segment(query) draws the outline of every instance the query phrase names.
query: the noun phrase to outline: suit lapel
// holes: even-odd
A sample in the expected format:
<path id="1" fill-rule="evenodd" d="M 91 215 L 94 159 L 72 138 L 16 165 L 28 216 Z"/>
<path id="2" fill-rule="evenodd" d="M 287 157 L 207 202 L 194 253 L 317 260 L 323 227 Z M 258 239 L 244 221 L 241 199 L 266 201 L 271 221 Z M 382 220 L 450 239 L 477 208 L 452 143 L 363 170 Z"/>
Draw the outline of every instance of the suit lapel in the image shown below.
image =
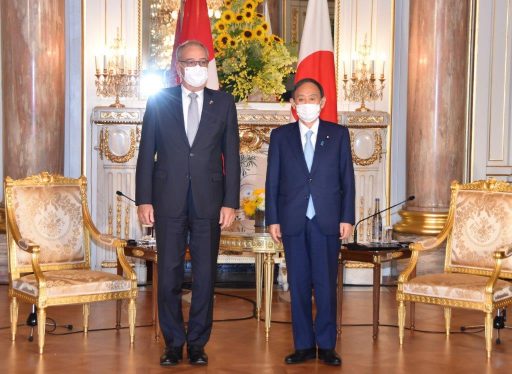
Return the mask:
<path id="1" fill-rule="evenodd" d="M 205 131 L 205 127 L 208 126 L 208 117 L 210 117 L 213 106 L 212 93 L 209 89 L 205 88 L 204 89 L 203 103 L 202 107 L 201 116 L 197 132 L 192 145 L 196 144 L 198 140 L 202 135 Z"/>
<path id="2" fill-rule="evenodd" d="M 176 86 L 178 87 L 173 88 L 169 99 L 170 101 L 171 111 L 174 115 L 176 121 L 171 122 L 176 124 L 177 128 L 173 129 L 178 133 L 180 137 L 185 143 L 189 147 L 185 126 L 183 113 L 183 109 L 182 94 L 181 86 Z"/>
<path id="3" fill-rule="evenodd" d="M 292 128 L 292 136 L 288 138 L 291 148 L 292 152 L 295 156 L 301 167 L 306 175 L 309 175 L 309 171 L 305 160 L 304 153 L 302 145 L 301 136 L 298 122 L 295 122 Z"/>
<path id="4" fill-rule="evenodd" d="M 327 151 L 329 140 L 329 132 L 327 126 L 320 120 L 317 137 L 315 145 L 315 148 L 313 162 L 311 169 L 311 173 L 312 175 L 320 163 L 321 165 L 326 149 Z"/>

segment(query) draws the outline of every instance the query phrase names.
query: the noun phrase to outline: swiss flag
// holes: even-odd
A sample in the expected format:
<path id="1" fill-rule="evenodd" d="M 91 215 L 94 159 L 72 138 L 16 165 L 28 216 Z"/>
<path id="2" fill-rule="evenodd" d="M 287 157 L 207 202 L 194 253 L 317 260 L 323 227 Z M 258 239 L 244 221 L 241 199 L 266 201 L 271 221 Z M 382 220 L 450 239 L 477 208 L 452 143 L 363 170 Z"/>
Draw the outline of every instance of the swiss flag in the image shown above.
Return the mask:
<path id="1" fill-rule="evenodd" d="M 218 90 L 219 85 L 212 38 L 210 21 L 208 15 L 208 10 L 206 0 L 185 0 L 183 10 L 178 18 L 175 37 L 173 55 L 171 67 L 171 77 L 176 75 L 176 68 L 177 58 L 175 52 L 178 46 L 188 40 L 196 40 L 201 42 L 208 49 L 209 59 L 207 88 Z"/>
<path id="2" fill-rule="evenodd" d="M 299 53 L 298 64 L 295 80 L 297 82 L 304 78 L 311 78 L 316 80 L 322 85 L 326 99 L 326 104 L 321 113 L 320 118 L 326 121 L 337 123 L 337 103 L 335 71 L 333 47 L 328 6 L 327 0 L 310 0 L 308 4 Z M 293 109 L 293 116 L 298 119 L 295 111 Z"/>

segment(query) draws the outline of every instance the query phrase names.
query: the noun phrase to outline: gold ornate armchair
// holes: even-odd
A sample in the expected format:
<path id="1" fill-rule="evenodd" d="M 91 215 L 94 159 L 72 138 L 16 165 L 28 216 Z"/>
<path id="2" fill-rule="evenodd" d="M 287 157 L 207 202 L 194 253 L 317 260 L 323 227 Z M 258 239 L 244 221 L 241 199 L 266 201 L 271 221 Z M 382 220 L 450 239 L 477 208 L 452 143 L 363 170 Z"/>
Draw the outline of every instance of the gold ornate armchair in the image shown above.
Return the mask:
<path id="1" fill-rule="evenodd" d="M 480 181 L 467 184 L 451 183 L 451 201 L 447 221 L 444 228 L 437 237 L 414 243 L 410 245 L 412 253 L 408 267 L 399 275 L 397 295 L 398 306 L 399 340 L 403 345 L 406 308 L 405 301 L 433 304 L 443 306 L 444 310 L 446 334 L 450 333 L 451 307 L 479 310 L 485 313 L 485 334 L 487 357 L 491 355 L 493 330 L 492 321 L 494 311 L 512 304 L 512 283 L 507 280 L 512 278 L 512 187 L 509 183 L 492 180 Z M 444 273 L 423 275 L 411 278 L 421 253 L 438 247 L 447 239 L 444 269 Z"/>
<path id="2" fill-rule="evenodd" d="M 15 340 L 18 315 L 18 305 L 19 301 L 34 304 L 37 308 L 39 353 L 43 353 L 45 329 L 46 308 L 50 306 L 73 304 L 83 304 L 84 334 L 88 329 L 89 303 L 100 301 L 128 299 L 130 342 L 134 341 L 137 287 L 136 276 L 124 255 L 123 249 L 125 242 L 112 236 L 100 234 L 92 222 L 87 206 L 87 185 L 86 178 L 72 179 L 45 173 L 17 180 L 7 177 L 4 183 L 9 271 L 9 292 L 12 341 Z M 102 245 L 116 248 L 118 258 L 124 271 L 125 277 L 90 269 L 90 237 Z"/>

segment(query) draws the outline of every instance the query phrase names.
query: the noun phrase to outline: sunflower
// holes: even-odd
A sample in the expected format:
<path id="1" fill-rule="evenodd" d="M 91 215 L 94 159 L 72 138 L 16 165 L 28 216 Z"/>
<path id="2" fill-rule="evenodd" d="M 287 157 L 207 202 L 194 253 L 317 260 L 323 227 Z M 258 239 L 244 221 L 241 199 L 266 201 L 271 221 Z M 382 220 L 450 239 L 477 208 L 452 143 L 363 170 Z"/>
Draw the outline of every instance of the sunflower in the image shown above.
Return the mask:
<path id="1" fill-rule="evenodd" d="M 250 0 L 248 0 L 244 3 L 243 7 L 246 9 L 250 10 L 254 10 L 257 6 L 257 5 L 254 1 Z"/>
<path id="2" fill-rule="evenodd" d="M 278 43 L 283 43 L 283 40 L 279 37 L 276 35 L 272 35 L 273 40 Z"/>
<path id="3" fill-rule="evenodd" d="M 252 30 L 246 29 L 244 31 L 243 29 L 242 36 L 243 40 L 249 40 L 253 38 L 253 34 Z"/>
<path id="4" fill-rule="evenodd" d="M 232 40 L 232 38 L 227 33 L 223 32 L 219 34 L 216 39 L 216 43 L 221 49 L 226 47 L 229 43 L 230 45 L 230 40 Z"/>
<path id="5" fill-rule="evenodd" d="M 236 40 L 231 38 L 229 41 L 229 45 L 232 49 L 233 48 L 237 47 L 238 44 Z"/>
<path id="6" fill-rule="evenodd" d="M 255 16 L 261 19 L 265 18 L 264 17 L 264 15 L 260 13 L 256 13 L 255 15 L 257 15 Z"/>
<path id="7" fill-rule="evenodd" d="M 233 11 L 229 10 L 225 10 L 222 14 L 221 16 L 221 20 L 225 22 L 227 24 L 229 24 L 233 22 L 235 18 L 235 14 Z"/>
<path id="8" fill-rule="evenodd" d="M 236 14 L 235 18 L 235 22 L 238 23 L 244 22 L 244 18 L 243 14 Z"/>
<path id="9" fill-rule="evenodd" d="M 266 31 L 261 26 L 257 26 L 254 30 L 254 34 L 258 39 L 263 40 L 266 34 Z"/>
<path id="10" fill-rule="evenodd" d="M 260 26 L 266 31 L 270 30 L 269 29 L 269 24 L 265 21 L 263 21 Z"/>
<path id="11" fill-rule="evenodd" d="M 220 33 L 225 32 L 227 29 L 227 25 L 222 20 L 218 20 L 215 24 L 215 29 Z"/>
<path id="12" fill-rule="evenodd" d="M 225 0 L 224 2 L 224 6 L 227 8 L 231 7 L 232 3 L 232 1 L 230 0 Z"/>
<path id="13" fill-rule="evenodd" d="M 255 13 L 251 10 L 246 9 L 243 13 L 243 16 L 246 22 L 250 22 L 253 18 L 254 14 Z"/>
<path id="14" fill-rule="evenodd" d="M 267 36 L 264 36 L 263 41 L 268 44 L 269 42 L 270 44 L 271 39 Z"/>

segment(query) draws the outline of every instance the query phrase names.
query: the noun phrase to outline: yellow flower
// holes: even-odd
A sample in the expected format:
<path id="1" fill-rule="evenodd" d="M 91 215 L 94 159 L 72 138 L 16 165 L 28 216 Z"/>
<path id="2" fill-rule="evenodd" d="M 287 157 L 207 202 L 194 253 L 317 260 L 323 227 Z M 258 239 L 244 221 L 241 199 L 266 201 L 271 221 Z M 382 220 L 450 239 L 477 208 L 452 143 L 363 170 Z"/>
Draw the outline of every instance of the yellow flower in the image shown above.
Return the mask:
<path id="1" fill-rule="evenodd" d="M 254 216 L 256 210 L 265 211 L 265 189 L 259 188 L 261 189 L 256 189 L 252 191 L 250 195 L 242 199 L 242 208 L 246 216 L 250 217 Z"/>
<path id="2" fill-rule="evenodd" d="M 227 25 L 221 20 L 220 20 L 215 23 L 215 29 L 221 33 L 226 31 L 227 29 Z"/>
<path id="3" fill-rule="evenodd" d="M 253 32 L 251 30 L 245 29 L 242 33 L 242 37 L 244 40 L 248 40 L 252 39 L 253 35 Z"/>
<path id="4" fill-rule="evenodd" d="M 266 35 L 266 31 L 261 26 L 257 26 L 254 30 L 254 35 L 259 39 L 263 41 Z"/>
<path id="5" fill-rule="evenodd" d="M 230 44 L 231 37 L 226 33 L 222 33 L 218 35 L 216 39 L 216 43 L 221 49 L 225 47 L 229 44 Z"/>
<path id="6" fill-rule="evenodd" d="M 265 21 L 263 21 L 260 26 L 266 31 L 270 30 L 269 29 L 269 24 Z"/>
<path id="7" fill-rule="evenodd" d="M 235 22 L 240 23 L 244 21 L 244 17 L 243 14 L 236 14 L 235 18 Z"/>
<path id="8" fill-rule="evenodd" d="M 245 9 L 254 10 L 257 6 L 257 5 L 254 1 L 250 0 L 248 0 L 243 4 L 245 5 L 243 5 Z"/>
<path id="9" fill-rule="evenodd" d="M 221 18 L 226 24 L 229 24 L 235 20 L 235 14 L 233 11 L 229 10 L 226 10 L 222 13 Z"/>
<path id="10" fill-rule="evenodd" d="M 238 44 L 236 40 L 232 39 L 230 39 L 229 42 L 229 46 L 233 48 L 237 47 Z"/>
<path id="11" fill-rule="evenodd" d="M 250 22 L 253 19 L 254 13 L 252 10 L 248 10 L 248 9 L 243 12 L 243 18 L 244 18 L 246 22 Z"/>
<path id="12" fill-rule="evenodd" d="M 282 44 L 283 42 L 283 40 L 279 37 L 275 35 L 272 35 L 273 40 L 278 43 Z"/>
<path id="13" fill-rule="evenodd" d="M 264 17 L 264 15 L 260 13 L 256 13 L 256 17 L 263 19 Z"/>
<path id="14" fill-rule="evenodd" d="M 224 2 L 224 6 L 227 8 L 231 7 L 232 3 L 232 1 L 230 0 L 225 0 Z"/>

